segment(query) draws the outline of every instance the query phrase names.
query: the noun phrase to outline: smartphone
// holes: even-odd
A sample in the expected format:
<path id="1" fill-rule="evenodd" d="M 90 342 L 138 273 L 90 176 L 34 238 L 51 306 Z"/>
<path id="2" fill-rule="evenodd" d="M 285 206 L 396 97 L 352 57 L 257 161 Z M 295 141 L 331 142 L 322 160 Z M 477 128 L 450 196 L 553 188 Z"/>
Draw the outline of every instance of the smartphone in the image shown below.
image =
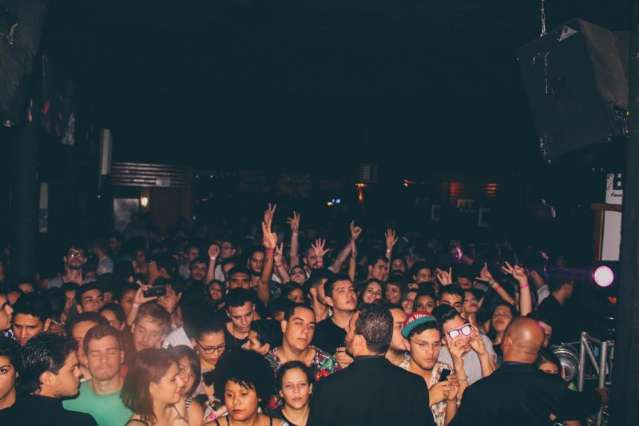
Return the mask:
<path id="1" fill-rule="evenodd" d="M 143 292 L 144 296 L 147 297 L 160 297 L 165 295 L 166 293 L 166 287 L 163 285 L 156 285 L 154 286 L 153 286 L 149 289 Z"/>
<path id="2" fill-rule="evenodd" d="M 447 380 L 449 375 L 451 374 L 451 370 L 447 369 L 443 369 L 440 375 L 440 377 L 439 381 L 445 381 Z"/>

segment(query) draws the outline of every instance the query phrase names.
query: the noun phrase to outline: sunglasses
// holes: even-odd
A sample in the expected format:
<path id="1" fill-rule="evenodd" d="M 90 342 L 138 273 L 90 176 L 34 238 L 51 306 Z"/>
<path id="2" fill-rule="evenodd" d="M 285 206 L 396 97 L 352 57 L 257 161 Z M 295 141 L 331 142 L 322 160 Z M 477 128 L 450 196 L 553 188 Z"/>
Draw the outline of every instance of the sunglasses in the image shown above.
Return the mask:
<path id="1" fill-rule="evenodd" d="M 469 324 L 465 324 L 461 327 L 456 329 L 449 330 L 447 333 L 448 335 L 451 339 L 455 339 L 463 335 L 464 336 L 470 336 L 472 333 L 472 326 Z"/>

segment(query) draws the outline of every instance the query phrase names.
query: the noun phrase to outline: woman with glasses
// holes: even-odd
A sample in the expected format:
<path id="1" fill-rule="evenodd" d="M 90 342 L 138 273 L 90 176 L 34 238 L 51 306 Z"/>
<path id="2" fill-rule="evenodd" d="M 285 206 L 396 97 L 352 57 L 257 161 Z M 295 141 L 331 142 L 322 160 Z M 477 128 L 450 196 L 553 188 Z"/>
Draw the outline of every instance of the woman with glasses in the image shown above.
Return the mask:
<path id="1" fill-rule="evenodd" d="M 264 357 L 252 351 L 237 350 L 225 354 L 219 363 L 214 380 L 215 397 L 223 401 L 228 412 L 227 416 L 219 418 L 212 422 L 206 423 L 207 426 L 289 426 L 286 422 L 263 413 L 260 409 L 265 407 L 273 397 L 274 383 L 273 373 Z"/>
<path id="2" fill-rule="evenodd" d="M 188 414 L 179 403 L 182 398 L 181 393 L 184 383 L 179 373 L 178 364 L 173 356 L 168 350 L 160 349 L 144 349 L 137 354 L 125 380 L 121 393 L 121 397 L 125 405 L 134 413 L 125 426 L 191 426 L 188 419 Z"/>
<path id="3" fill-rule="evenodd" d="M 199 359 L 194 350 L 184 345 L 180 345 L 170 349 L 170 353 L 177 359 L 179 375 L 184 383 L 184 385 L 180 392 L 182 399 L 180 403 L 188 413 L 189 426 L 198 426 L 202 425 L 204 417 L 204 411 L 200 403 L 193 399 L 195 392 L 199 385 L 201 380 L 201 371 Z"/>
<path id="4" fill-rule="evenodd" d="M 199 315 L 194 324 L 191 342 L 199 362 L 201 373 L 201 381 L 195 392 L 198 400 L 201 401 L 204 407 L 204 418 L 211 421 L 226 412 L 222 401 L 215 398 L 213 380 L 218 363 L 227 348 L 228 336 L 226 330 L 225 324 L 219 314 L 214 312 L 209 312 L 205 314 Z"/>

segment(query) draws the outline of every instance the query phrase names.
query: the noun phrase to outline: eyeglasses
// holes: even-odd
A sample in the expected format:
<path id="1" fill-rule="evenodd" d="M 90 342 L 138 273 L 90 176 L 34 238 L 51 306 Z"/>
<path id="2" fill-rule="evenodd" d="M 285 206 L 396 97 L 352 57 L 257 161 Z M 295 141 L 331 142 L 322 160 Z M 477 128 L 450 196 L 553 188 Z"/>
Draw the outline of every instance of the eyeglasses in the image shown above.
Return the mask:
<path id="1" fill-rule="evenodd" d="M 220 354 L 224 352 L 226 345 L 224 344 L 216 346 L 206 347 L 202 345 L 199 341 L 196 341 L 198 346 L 201 348 L 204 353 L 211 354 L 216 353 L 220 353 Z"/>
<path id="2" fill-rule="evenodd" d="M 470 336 L 472 332 L 472 326 L 469 324 L 465 324 L 461 327 L 456 329 L 449 330 L 447 333 L 448 335 L 451 339 L 455 339 L 462 335 L 465 336 Z"/>

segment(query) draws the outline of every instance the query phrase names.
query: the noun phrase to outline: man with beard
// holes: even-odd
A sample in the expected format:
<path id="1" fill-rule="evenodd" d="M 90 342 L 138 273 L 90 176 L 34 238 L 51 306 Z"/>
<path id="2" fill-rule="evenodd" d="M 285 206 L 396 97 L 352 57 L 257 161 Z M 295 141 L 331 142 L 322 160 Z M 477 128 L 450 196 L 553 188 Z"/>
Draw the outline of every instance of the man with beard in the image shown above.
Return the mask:
<path id="1" fill-rule="evenodd" d="M 48 280 L 48 288 L 54 288 L 61 287 L 63 284 L 72 282 L 82 285 L 85 281 L 83 267 L 87 263 L 87 258 L 84 250 L 78 243 L 73 243 L 69 248 L 63 258 L 64 266 L 63 274 Z"/>
<path id="2" fill-rule="evenodd" d="M 385 357 L 393 364 L 398 366 L 406 359 L 406 352 L 407 342 L 402 333 L 402 329 L 406 321 L 407 316 L 403 309 L 397 307 L 393 307 L 389 309 L 393 318 L 393 332 L 391 342 Z"/>
<path id="3" fill-rule="evenodd" d="M 66 410 L 89 414 L 95 419 L 99 426 L 120 426 L 126 423 L 132 414 L 130 410 L 126 408 L 120 398 L 120 394 L 123 384 L 123 379 L 120 373 L 124 360 L 124 351 L 122 346 L 120 332 L 108 325 L 100 325 L 94 327 L 87 332 L 83 344 L 83 350 L 86 355 L 88 362 L 87 366 L 92 379 L 81 384 L 78 397 L 63 402 L 63 406 Z"/>

